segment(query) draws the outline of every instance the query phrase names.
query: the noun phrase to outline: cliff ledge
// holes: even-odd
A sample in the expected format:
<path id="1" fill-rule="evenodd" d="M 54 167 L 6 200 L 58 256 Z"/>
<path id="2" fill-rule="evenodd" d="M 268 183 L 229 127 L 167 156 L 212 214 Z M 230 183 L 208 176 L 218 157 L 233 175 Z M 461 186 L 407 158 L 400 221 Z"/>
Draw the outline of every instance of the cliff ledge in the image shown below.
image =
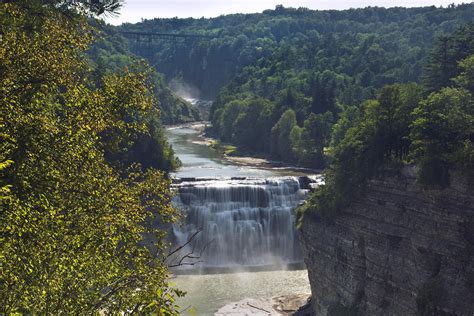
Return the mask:
<path id="1" fill-rule="evenodd" d="M 300 231 L 300 236 L 311 285 L 313 310 L 318 315 L 474 315 L 474 183 L 462 175 L 451 174 L 451 186 L 441 190 L 427 190 L 416 183 L 413 170 L 406 168 L 401 176 L 385 179 L 370 180 L 364 195 L 354 200 L 349 208 L 330 223 L 306 216 Z"/>

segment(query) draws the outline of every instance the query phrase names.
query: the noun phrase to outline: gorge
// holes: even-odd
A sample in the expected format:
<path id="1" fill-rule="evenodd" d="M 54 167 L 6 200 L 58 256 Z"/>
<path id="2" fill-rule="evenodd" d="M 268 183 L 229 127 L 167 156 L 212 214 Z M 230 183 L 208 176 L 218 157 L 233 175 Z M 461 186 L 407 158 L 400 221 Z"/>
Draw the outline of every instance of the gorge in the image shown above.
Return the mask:
<path id="1" fill-rule="evenodd" d="M 214 101 L 207 113 L 212 124 L 209 133 L 223 143 L 237 146 L 238 150 L 312 168 L 329 168 L 339 185 L 327 191 L 325 200 L 312 199 L 308 204 L 329 218 L 321 219 L 317 212 L 304 213 L 300 235 L 304 257 L 312 287 L 314 311 L 319 315 L 393 314 L 398 315 L 472 315 L 472 185 L 458 177 L 443 189 L 429 189 L 430 185 L 447 176 L 446 166 L 463 165 L 467 175 L 472 168 L 472 83 L 473 58 L 473 4 L 435 8 L 370 8 L 341 11 L 321 11 L 279 7 L 256 14 L 240 14 L 209 19 L 156 19 L 120 26 L 118 30 L 206 34 L 213 39 L 208 41 L 130 43 L 130 50 L 157 66 L 172 87 L 176 82 L 187 82 L 205 97 Z M 196 232 L 195 249 L 206 248 L 202 263 L 194 264 L 192 269 L 262 266 L 302 261 L 295 235 L 291 209 L 302 203 L 305 187 L 296 188 L 297 179 L 279 170 L 235 165 L 207 147 L 192 129 L 179 128 L 167 133 L 174 150 L 185 163 L 174 175 L 182 181 L 174 184 L 177 194 L 174 203 L 187 214 L 180 226 L 175 226 L 172 235 L 176 242 L 181 244 Z M 184 288 L 198 280 L 200 276 L 188 276 L 187 282 L 179 283 Z M 400 171 L 400 166 L 415 166 L 423 172 Z M 385 167 L 392 171 L 389 176 L 377 174 Z M 202 290 L 197 284 L 191 291 L 191 296 Z M 267 275 L 268 281 L 277 284 L 277 278 Z M 217 305 L 211 308 L 200 306 L 210 313 Z"/>
<path id="2" fill-rule="evenodd" d="M 0 315 L 293 315 L 363 316 L 370 315 L 472 316 L 474 309 L 474 3 L 418 7 L 374 7 L 328 10 L 312 8 L 279 6 L 256 13 L 238 13 L 207 18 L 163 18 L 158 9 L 152 19 L 112 26 L 102 18 L 119 14 L 124 0 L 19 0 L 1 2 L 0 19 Z M 189 1 L 179 1 L 183 9 L 178 13 L 189 12 Z M 415 0 L 408 5 L 427 5 Z"/>
<path id="3" fill-rule="evenodd" d="M 288 175 L 288 171 L 281 173 L 228 164 L 217 157 L 211 149 L 200 142 L 199 132 L 189 127 L 167 129 L 168 135 L 179 157 L 183 158 L 183 168 L 174 186 L 177 193 L 173 204 L 187 213 L 182 225 L 174 225 L 173 233 L 179 244 L 183 244 L 194 232 L 201 231 L 193 244 L 192 249 L 205 249 L 200 262 L 192 266 L 192 272 L 177 276 L 177 284 L 190 292 L 183 302 L 197 307 L 200 314 L 213 314 L 220 306 L 249 297 L 270 297 L 310 291 L 305 270 L 285 271 L 281 269 L 301 262 L 303 257 L 311 285 L 313 311 L 318 315 L 372 315 L 379 314 L 412 315 L 435 310 L 437 315 L 468 315 L 472 307 L 473 246 L 472 231 L 474 220 L 472 179 L 458 173 L 451 174 L 451 185 L 445 189 L 426 189 L 416 182 L 414 167 L 405 167 L 400 175 L 370 180 L 365 194 L 358 197 L 345 212 L 329 222 L 305 214 L 300 233 L 296 234 L 294 210 L 305 198 L 309 188 L 306 177 Z M 250 272 L 254 267 L 270 271 Z M 212 271 L 218 274 L 195 274 Z M 224 271 L 235 273 L 219 274 Z"/>
<path id="4" fill-rule="evenodd" d="M 468 315 L 472 309 L 472 279 L 472 180 L 447 179 L 448 169 L 462 166 L 468 175 L 472 169 L 472 76 L 474 59 L 467 57 L 472 51 L 472 23 L 435 43 L 423 84 L 409 83 L 404 79 L 395 84 L 385 84 L 366 101 L 344 100 L 338 86 L 347 88 L 347 82 L 337 84 L 328 72 L 294 86 L 270 79 L 278 68 L 260 62 L 246 69 L 222 90 L 211 107 L 212 128 L 207 130 L 224 143 L 235 145 L 240 149 L 306 166 L 327 167 L 328 185 L 316 190 L 303 213 L 301 236 L 303 252 L 311 286 L 313 311 L 318 315 Z M 209 161 L 189 161 L 179 172 L 183 178 L 204 177 L 208 182 L 183 180 L 175 186 L 178 193 L 175 205 L 185 210 L 187 216 L 182 227 L 174 227 L 174 236 L 181 244 L 198 231 L 194 247 L 209 250 L 199 265 L 207 267 L 254 266 L 270 266 L 276 262 L 285 263 L 297 262 L 300 257 L 295 243 L 294 222 L 291 209 L 303 202 L 302 186 L 294 186 L 290 193 L 281 194 L 295 178 L 268 179 L 276 175 L 274 170 L 237 167 L 228 162 L 220 163 L 218 153 Z M 291 52 L 285 51 L 274 58 L 293 71 Z M 179 157 L 180 143 L 170 139 Z M 200 160 L 191 150 L 184 155 Z M 257 83 L 255 72 L 260 75 L 261 82 Z M 203 140 L 194 140 L 196 146 Z M 450 61 L 443 59 L 448 53 Z"/>

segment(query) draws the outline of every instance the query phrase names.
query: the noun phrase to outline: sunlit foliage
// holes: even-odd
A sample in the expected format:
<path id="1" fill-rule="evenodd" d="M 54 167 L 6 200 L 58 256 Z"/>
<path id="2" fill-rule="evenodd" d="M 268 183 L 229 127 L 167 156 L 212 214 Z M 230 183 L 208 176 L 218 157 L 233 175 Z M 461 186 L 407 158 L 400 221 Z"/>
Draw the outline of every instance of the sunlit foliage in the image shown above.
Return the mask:
<path id="1" fill-rule="evenodd" d="M 0 6 L 0 190 L 0 314 L 22 313 L 27 314 L 110 314 L 140 312 L 175 313 L 173 293 L 181 294 L 168 286 L 164 250 L 166 245 L 163 232 L 145 223 L 154 219 L 164 222 L 173 220 L 175 212 L 170 206 L 169 182 L 164 173 L 153 168 L 143 171 L 136 158 L 110 159 L 107 155 L 129 152 L 141 134 L 151 138 L 149 117 L 156 110 L 146 74 L 132 70 L 103 76 L 100 88 L 94 85 L 83 54 L 92 40 L 91 30 L 85 18 L 74 10 L 66 12 L 38 1 L 7 2 Z"/>

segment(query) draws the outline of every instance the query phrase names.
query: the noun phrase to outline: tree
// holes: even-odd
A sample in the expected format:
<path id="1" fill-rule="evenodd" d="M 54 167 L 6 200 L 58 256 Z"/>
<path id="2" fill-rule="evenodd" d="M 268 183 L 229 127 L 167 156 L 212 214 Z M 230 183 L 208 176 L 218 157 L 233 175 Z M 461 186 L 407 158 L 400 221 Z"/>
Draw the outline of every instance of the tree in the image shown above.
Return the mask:
<path id="1" fill-rule="evenodd" d="M 360 113 L 359 109 L 355 106 L 346 106 L 340 114 L 339 118 L 332 128 L 330 147 L 335 147 L 341 142 L 349 128 L 353 127 L 357 123 L 358 117 Z"/>
<path id="2" fill-rule="evenodd" d="M 234 124 L 234 138 L 235 143 L 242 147 L 256 151 L 260 150 L 265 147 L 264 141 L 265 143 L 266 125 L 265 111 L 270 105 L 269 101 L 264 99 L 254 99 L 248 101 L 248 106 L 242 109 Z"/>
<path id="3" fill-rule="evenodd" d="M 414 110 L 421 98 L 421 90 L 414 84 L 396 84 L 387 86 L 382 89 L 378 99 L 378 106 L 375 113 L 377 122 L 378 146 L 383 148 L 384 156 L 380 159 L 387 161 L 393 158 L 401 160 L 407 157 L 409 149 L 410 143 L 408 139 L 409 133 L 409 127 L 412 120 L 411 112 Z"/>
<path id="4" fill-rule="evenodd" d="M 333 114 L 329 111 L 323 114 L 317 114 L 311 113 L 307 120 L 305 120 L 303 129 L 301 135 L 301 143 L 300 147 L 303 148 L 303 155 L 299 157 L 302 164 L 313 168 L 321 168 L 325 166 L 324 150 L 325 146 L 329 145 L 329 143 L 333 121 Z"/>
<path id="5" fill-rule="evenodd" d="M 328 111 L 335 113 L 336 111 L 336 81 L 335 77 L 333 73 L 329 71 L 324 71 L 326 72 L 316 74 L 313 79 L 311 84 L 312 86 L 312 91 L 311 95 L 312 97 L 311 112 L 318 114 L 324 113 Z"/>
<path id="6" fill-rule="evenodd" d="M 450 36 L 443 36 L 438 39 L 433 50 L 430 55 L 429 61 L 425 69 L 423 80 L 426 92 L 428 93 L 437 91 L 444 87 L 453 86 L 452 79 L 458 76 L 459 74 L 458 62 L 464 59 L 474 53 L 474 23 L 470 23 L 460 28 Z"/>
<path id="7" fill-rule="evenodd" d="M 461 71 L 458 77 L 453 80 L 456 84 L 458 86 L 467 90 L 472 94 L 470 95 L 474 94 L 474 54 L 472 55 L 471 55 L 465 59 L 459 62 L 459 66 L 461 69 Z"/>
<path id="8" fill-rule="evenodd" d="M 431 186 L 445 186 L 449 184 L 449 170 L 456 166 L 461 167 L 471 174 L 474 163 L 474 100 L 472 94 L 467 90 L 460 88 L 445 88 L 438 92 L 431 94 L 427 99 L 422 101 L 414 111 L 415 119 L 412 124 L 410 138 L 412 145 L 412 159 L 418 162 L 418 177 L 421 183 Z"/>
<path id="9" fill-rule="evenodd" d="M 280 118 L 271 131 L 272 135 L 272 151 L 276 154 L 279 159 L 286 161 L 291 161 L 294 159 L 291 141 L 290 134 L 294 126 L 296 126 L 296 114 L 292 109 L 288 109 L 282 114 Z"/>
<path id="10" fill-rule="evenodd" d="M 170 314 L 175 313 L 173 293 L 182 293 L 169 287 L 167 281 L 165 232 L 144 223 L 151 221 L 170 222 L 176 215 L 170 204 L 171 194 L 165 173 L 151 168 L 145 171 L 130 161 L 112 165 L 105 157 L 106 150 L 123 150 L 123 144 L 132 145 L 135 136 L 149 134 L 146 118 L 155 107 L 145 74 L 130 70 L 118 75 L 109 75 L 103 78 L 104 87 L 95 87 L 83 55 L 91 39 L 91 30 L 85 18 L 73 12 L 65 13 L 33 0 L 1 4 L 0 15 L 2 39 L 0 47 L 0 170 L 1 174 L 0 229 L 0 314 L 83 314 L 132 312 Z M 106 133 L 113 136 L 104 139 Z M 149 248 L 140 245 L 146 242 Z"/>
<path id="11" fill-rule="evenodd" d="M 237 119 L 241 112 L 246 108 L 247 104 L 240 100 L 234 100 L 225 105 L 224 109 L 220 114 L 220 125 L 219 123 L 220 131 L 219 131 L 222 136 L 223 141 L 232 141 L 234 136 L 234 123 Z"/>
<path id="12" fill-rule="evenodd" d="M 304 156 L 305 150 L 304 145 L 302 142 L 301 137 L 302 139 L 303 128 L 302 128 L 297 125 L 295 125 L 292 129 L 289 136 L 293 154 L 300 159 L 300 157 Z"/>

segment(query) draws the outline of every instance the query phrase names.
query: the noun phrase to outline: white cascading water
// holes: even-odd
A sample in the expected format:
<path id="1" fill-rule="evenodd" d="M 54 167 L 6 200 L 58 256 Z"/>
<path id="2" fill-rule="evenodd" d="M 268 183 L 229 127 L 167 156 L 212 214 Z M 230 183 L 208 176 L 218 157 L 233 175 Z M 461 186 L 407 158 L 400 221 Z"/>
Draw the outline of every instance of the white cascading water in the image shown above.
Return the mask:
<path id="1" fill-rule="evenodd" d="M 302 260 L 296 233 L 294 210 L 305 198 L 307 190 L 302 189 L 297 177 L 278 177 L 280 178 L 225 180 L 185 181 L 176 184 L 177 194 L 174 200 L 174 205 L 183 211 L 185 216 L 184 223 L 173 227 L 174 236 L 178 245 L 184 245 L 195 232 L 200 231 L 183 252 L 198 254 L 204 249 L 200 259 L 202 266 L 211 266 L 225 267 L 241 265 L 248 266 L 255 266 L 294 263 Z"/>

